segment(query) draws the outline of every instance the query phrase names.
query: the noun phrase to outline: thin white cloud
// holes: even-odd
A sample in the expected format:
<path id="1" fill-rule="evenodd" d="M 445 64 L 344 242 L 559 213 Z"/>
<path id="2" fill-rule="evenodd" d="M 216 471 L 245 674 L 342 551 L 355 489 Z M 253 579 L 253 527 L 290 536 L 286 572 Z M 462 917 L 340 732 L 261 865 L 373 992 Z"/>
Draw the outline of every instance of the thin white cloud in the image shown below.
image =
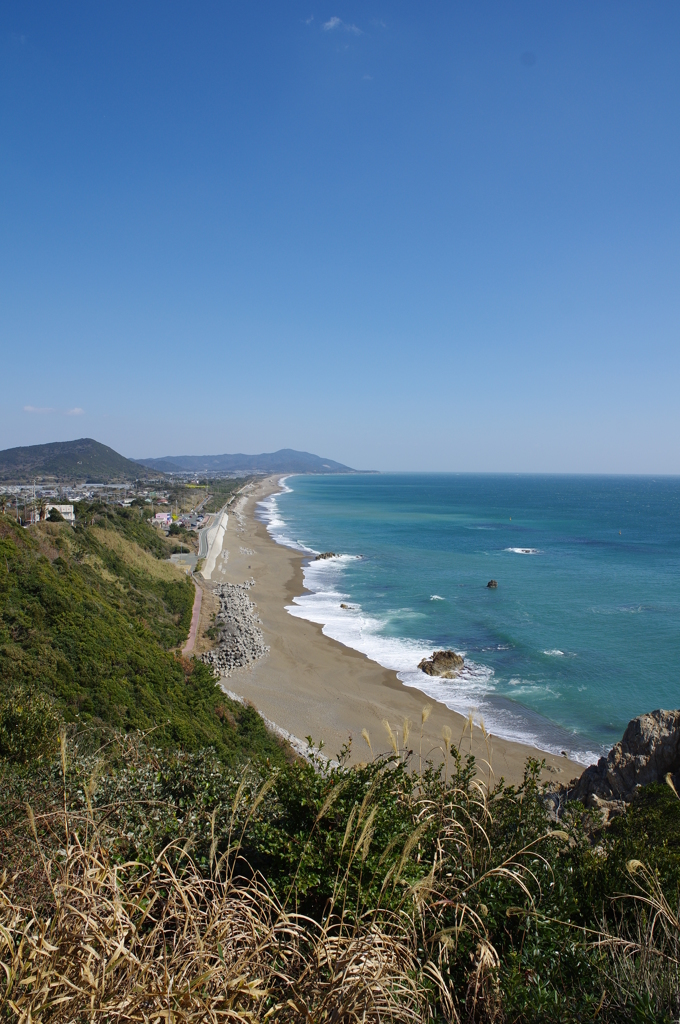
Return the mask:
<path id="1" fill-rule="evenodd" d="M 356 25 L 343 22 L 339 17 L 333 16 L 328 21 L 323 24 L 323 31 L 331 31 L 337 29 L 342 29 L 353 34 L 358 35 L 363 34 L 361 29 L 356 26 Z"/>
<path id="2" fill-rule="evenodd" d="M 77 407 L 66 410 L 62 410 L 52 407 L 38 407 L 31 405 L 26 405 L 22 408 L 25 413 L 43 415 L 53 414 L 71 416 L 78 416 L 84 414 L 84 409 Z"/>

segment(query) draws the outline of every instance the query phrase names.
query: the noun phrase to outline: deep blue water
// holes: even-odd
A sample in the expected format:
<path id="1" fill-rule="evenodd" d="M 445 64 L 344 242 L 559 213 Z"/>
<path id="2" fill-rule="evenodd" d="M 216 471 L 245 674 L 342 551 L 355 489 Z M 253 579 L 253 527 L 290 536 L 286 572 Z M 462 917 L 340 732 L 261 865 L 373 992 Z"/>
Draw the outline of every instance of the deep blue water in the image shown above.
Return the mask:
<path id="1" fill-rule="evenodd" d="M 534 743 L 547 750 L 566 749 L 584 763 L 619 739 L 629 719 L 649 709 L 680 706 L 680 479 L 417 474 L 288 477 L 285 491 L 267 501 L 260 511 L 275 539 L 316 552 L 333 550 L 344 557 L 308 565 L 305 575 L 306 592 L 290 611 L 324 624 L 324 632 L 400 673 L 400 678 L 465 713 L 472 709 L 493 733 Z M 458 681 L 432 680 L 417 669 L 419 659 L 442 646 L 464 653 L 468 667 Z M 499 582 L 496 591 L 485 587 L 491 577 Z"/>

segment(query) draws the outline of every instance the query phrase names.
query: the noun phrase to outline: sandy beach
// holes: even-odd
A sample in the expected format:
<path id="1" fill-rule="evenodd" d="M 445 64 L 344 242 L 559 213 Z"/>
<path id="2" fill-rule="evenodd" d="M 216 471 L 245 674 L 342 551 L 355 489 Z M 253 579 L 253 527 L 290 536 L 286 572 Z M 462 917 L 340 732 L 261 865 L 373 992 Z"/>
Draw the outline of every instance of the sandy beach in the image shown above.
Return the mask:
<path id="1" fill-rule="evenodd" d="M 494 737 L 487 739 L 476 725 L 470 730 L 467 720 L 440 703 L 401 683 L 396 674 L 322 634 L 321 626 L 290 615 L 285 609 L 304 589 L 302 566 L 306 556 L 275 543 L 254 515 L 257 502 L 279 488 L 276 476 L 255 483 L 230 507 L 228 525 L 210 582 L 202 585 L 209 592 L 219 583 L 241 583 L 252 578 L 255 582 L 250 591 L 270 653 L 250 666 L 233 670 L 222 686 L 253 703 L 264 716 L 298 738 L 312 737 L 315 743 L 323 742 L 326 755 L 334 757 L 351 737 L 353 761 L 369 760 L 371 753 L 361 731 L 368 730 L 374 754 L 392 749 L 383 721 L 387 719 L 401 746 L 404 722 L 410 722 L 409 747 L 419 754 L 422 708 L 431 704 L 431 712 L 423 728 L 422 755 L 441 759 L 444 742 L 441 735 L 448 727 L 453 741 L 465 755 L 471 750 L 481 763 L 490 760 L 495 778 L 517 783 L 521 780 L 526 759 L 531 756 L 547 761 L 545 777 L 565 782 L 581 774 L 583 766 L 531 747 Z M 205 629 L 209 627 L 218 602 L 212 593 L 202 604 L 197 651 L 206 649 Z"/>

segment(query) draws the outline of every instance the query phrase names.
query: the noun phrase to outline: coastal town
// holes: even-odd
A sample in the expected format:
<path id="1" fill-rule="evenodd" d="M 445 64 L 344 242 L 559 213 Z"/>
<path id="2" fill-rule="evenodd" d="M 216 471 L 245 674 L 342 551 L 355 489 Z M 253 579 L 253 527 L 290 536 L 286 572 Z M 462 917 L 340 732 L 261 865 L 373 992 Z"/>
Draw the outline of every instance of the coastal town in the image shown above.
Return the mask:
<path id="1" fill-rule="evenodd" d="M 78 505 L 97 503 L 125 508 L 136 506 L 147 509 L 147 520 L 167 532 L 174 524 L 187 530 L 199 531 L 206 523 L 206 514 L 202 510 L 209 498 L 207 481 L 176 481 L 172 488 L 159 486 L 151 487 L 134 482 L 120 483 L 94 483 L 63 485 L 10 483 L 0 486 L 0 504 L 2 511 L 14 517 L 20 525 L 24 526 L 51 519 L 76 523 Z"/>

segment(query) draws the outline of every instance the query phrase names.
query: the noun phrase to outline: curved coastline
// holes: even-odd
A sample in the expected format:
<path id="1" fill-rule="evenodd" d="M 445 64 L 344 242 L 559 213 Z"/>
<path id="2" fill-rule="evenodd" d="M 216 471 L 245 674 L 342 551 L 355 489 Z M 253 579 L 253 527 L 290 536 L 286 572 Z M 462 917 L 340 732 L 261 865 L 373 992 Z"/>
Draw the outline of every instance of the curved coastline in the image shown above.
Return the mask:
<path id="1" fill-rule="evenodd" d="M 425 639 L 418 641 L 384 636 L 382 622 L 366 614 L 359 605 L 346 604 L 353 599 L 341 589 L 345 583 L 341 567 L 362 556 L 354 554 L 338 555 L 320 560 L 316 558 L 319 553 L 291 536 L 287 525 L 280 515 L 276 498 L 290 489 L 286 482 L 293 473 L 278 480 L 278 488 L 258 502 L 257 516 L 264 522 L 270 535 L 277 543 L 302 553 L 308 561 L 303 566 L 304 592 L 294 596 L 287 610 L 292 616 L 306 619 L 319 625 L 326 636 L 364 655 L 384 668 L 396 672 L 399 681 L 465 717 L 472 713 L 498 737 L 552 754 L 559 754 L 566 749 L 573 760 L 584 767 L 596 762 L 603 752 L 538 713 L 495 692 L 491 684 L 494 671 L 486 665 L 466 657 L 465 667 L 454 683 L 441 678 L 425 677 L 418 667 L 421 659 L 429 657 L 436 642 Z M 535 548 L 511 549 L 523 554 L 536 554 Z"/>
<path id="2" fill-rule="evenodd" d="M 312 736 L 315 742 L 321 740 L 332 757 L 352 737 L 352 760 L 364 760 L 371 755 L 361 733 L 365 729 L 369 732 L 373 754 L 390 748 L 383 719 L 402 736 L 404 720 L 411 724 L 408 746 L 420 751 L 421 715 L 425 704 L 433 709 L 422 730 L 422 755 L 440 758 L 443 746 L 442 732 L 450 731 L 454 743 L 462 743 L 462 753 L 472 752 L 480 763 L 492 762 L 494 775 L 516 783 L 521 779 L 527 757 L 545 758 L 552 776 L 565 781 L 581 774 L 582 765 L 566 757 L 545 752 L 534 746 L 493 736 L 488 740 L 476 724 L 471 730 L 467 718 L 433 698 L 403 683 L 395 672 L 325 634 L 321 625 L 285 611 L 305 592 L 304 564 L 313 553 L 307 549 L 278 544 L 255 514 L 258 502 L 280 490 L 278 476 L 258 481 L 244 497 L 243 513 L 226 534 L 225 545 L 230 550 L 228 559 L 214 576 L 214 581 L 240 582 L 252 576 L 256 582 L 251 592 L 271 654 L 249 667 L 234 671 L 225 685 L 250 701 L 268 718 L 297 737 Z"/>

